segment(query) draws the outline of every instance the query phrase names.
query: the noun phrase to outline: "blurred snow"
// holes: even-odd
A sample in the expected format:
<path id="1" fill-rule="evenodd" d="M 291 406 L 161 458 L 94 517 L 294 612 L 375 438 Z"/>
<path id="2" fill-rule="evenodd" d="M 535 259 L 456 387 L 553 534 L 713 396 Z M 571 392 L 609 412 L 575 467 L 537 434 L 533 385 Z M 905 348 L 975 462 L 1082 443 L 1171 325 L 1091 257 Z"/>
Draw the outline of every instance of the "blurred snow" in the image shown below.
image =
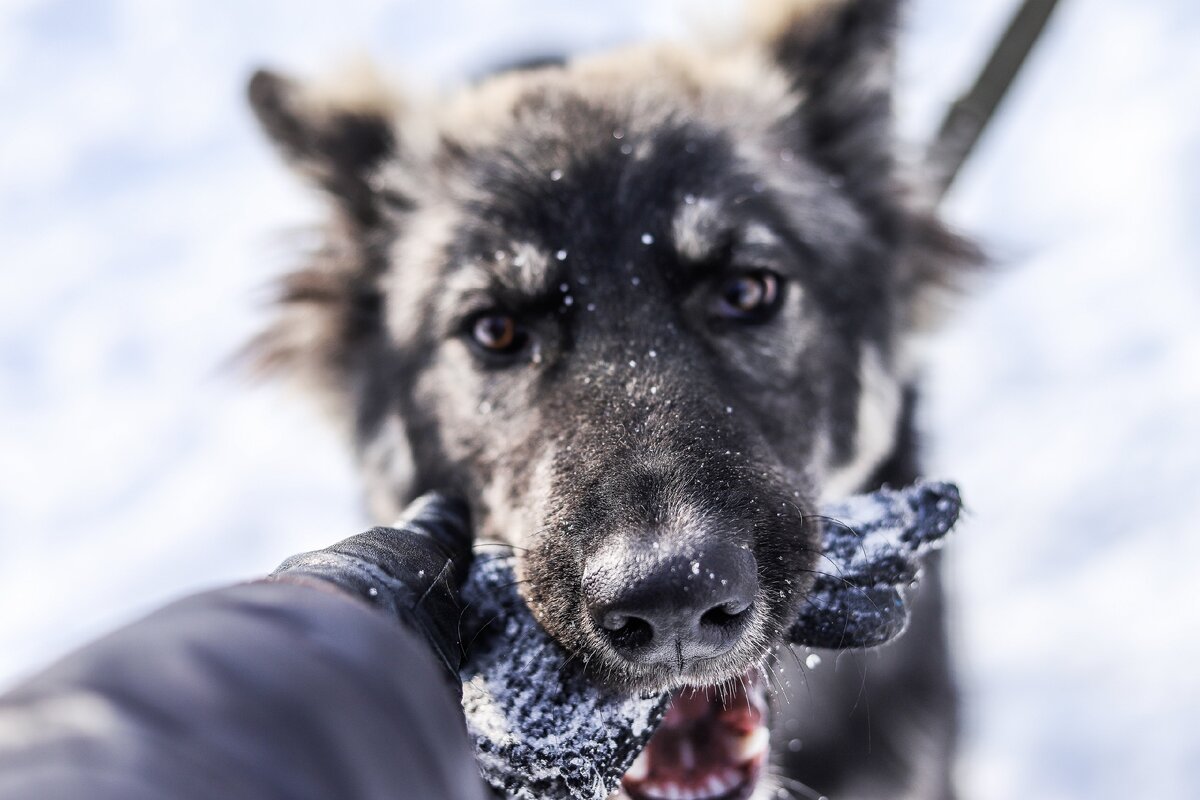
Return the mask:
<path id="1" fill-rule="evenodd" d="M 1065 1 L 1032 67 L 967 173 L 950 207 L 967 228 L 983 232 L 1002 261 L 1000 272 L 967 306 L 938 348 L 925 426 L 937 433 L 933 464 L 962 483 L 975 520 L 952 549 L 970 746 L 964 776 L 980 798 L 1200 797 L 1200 679 L 1200 606 L 1195 591 L 1200 545 L 1200 280 L 1200 5 Z"/>
<path id="2" fill-rule="evenodd" d="M 685 33 L 698 6 L 713 27 L 738 4 L 679 0 L 382 2 L 139 0 L 5 0 L 0 10 L 0 240 L 6 260 L 0 292 L 0 683 L 8 683 L 71 647 L 178 594 L 268 571 L 286 555 L 349 535 L 363 522 L 349 460 L 317 417 L 273 388 L 248 388 L 225 363 L 257 323 L 264 285 L 287 264 L 286 231 L 317 213 L 259 140 L 240 98 L 249 70 L 264 62 L 311 74 L 351 52 L 366 51 L 419 82 L 440 82 L 522 53 L 596 47 L 647 35 Z M 1200 6 L 1192 0 L 1064 0 L 1045 40 L 949 202 L 951 216 L 990 244 L 1002 267 L 979 287 L 935 348 L 924 422 L 932 440 L 930 472 L 958 479 L 974 515 L 950 550 L 966 707 L 963 781 L 975 798 L 1200 797 L 1200 679 L 1200 605 L 1193 592 L 1200 550 L 1200 99 Z M 1013 6 L 1012 0 L 917 0 L 909 17 L 901 101 L 904 134 L 919 142 L 973 71 Z"/>

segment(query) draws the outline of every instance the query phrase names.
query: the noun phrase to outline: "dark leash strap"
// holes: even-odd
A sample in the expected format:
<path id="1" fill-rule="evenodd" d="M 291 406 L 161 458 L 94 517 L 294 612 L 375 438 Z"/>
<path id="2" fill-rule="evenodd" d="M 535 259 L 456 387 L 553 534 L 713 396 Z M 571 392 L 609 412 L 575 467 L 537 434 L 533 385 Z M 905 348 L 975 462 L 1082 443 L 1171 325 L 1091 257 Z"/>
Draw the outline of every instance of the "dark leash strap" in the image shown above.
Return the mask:
<path id="1" fill-rule="evenodd" d="M 944 117 L 937 135 L 927 152 L 926 164 L 939 200 L 945 195 L 972 152 L 1041 36 L 1059 0 L 1025 0 L 1014 15 L 970 89 L 951 105 Z"/>

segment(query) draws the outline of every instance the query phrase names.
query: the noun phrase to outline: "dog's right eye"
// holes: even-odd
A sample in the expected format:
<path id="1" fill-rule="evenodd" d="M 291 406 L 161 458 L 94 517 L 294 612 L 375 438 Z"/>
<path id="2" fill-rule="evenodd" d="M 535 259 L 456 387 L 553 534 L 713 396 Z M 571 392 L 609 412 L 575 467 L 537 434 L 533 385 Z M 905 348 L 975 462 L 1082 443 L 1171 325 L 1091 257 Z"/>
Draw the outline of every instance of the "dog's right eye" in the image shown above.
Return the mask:
<path id="1" fill-rule="evenodd" d="M 715 305 L 716 314 L 721 318 L 743 322 L 764 322 L 778 310 L 783 292 L 783 280 L 776 274 L 767 270 L 759 270 L 732 277 L 718 287 Z"/>
<path id="2" fill-rule="evenodd" d="M 472 318 L 468 326 L 469 335 L 476 346 L 485 353 L 495 355 L 512 355 L 524 348 L 527 338 L 527 334 L 512 315 L 492 311 L 479 314 Z"/>

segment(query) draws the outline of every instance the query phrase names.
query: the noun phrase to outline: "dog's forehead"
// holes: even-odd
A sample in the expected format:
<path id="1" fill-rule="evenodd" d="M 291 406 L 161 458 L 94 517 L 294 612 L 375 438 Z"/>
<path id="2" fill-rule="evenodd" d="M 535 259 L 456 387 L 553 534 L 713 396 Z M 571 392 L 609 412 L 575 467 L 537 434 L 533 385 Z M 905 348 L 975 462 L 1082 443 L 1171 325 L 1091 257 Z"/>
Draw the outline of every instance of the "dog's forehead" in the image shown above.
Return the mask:
<path id="1" fill-rule="evenodd" d="M 604 309 L 635 296 L 641 305 L 661 301 L 676 303 L 682 295 L 680 288 L 691 286 L 717 269 L 740 242 L 760 247 L 778 245 L 782 238 L 767 224 L 740 212 L 738 191 L 725 192 L 696 181 L 694 170 L 675 170 L 678 155 L 669 147 L 656 147 L 638 162 L 621 153 L 569 164 L 565 169 L 521 183 L 522 192 L 496 191 L 486 207 L 461 215 L 457 234 L 447 247 L 444 287 L 449 296 L 462 298 L 473 294 L 511 307 L 555 305 L 564 299 L 568 306 L 577 300 L 591 312 L 597 300 Z M 753 192 L 752 181 L 746 179 L 746 191 Z"/>
<path id="2" fill-rule="evenodd" d="M 436 110 L 437 126 L 469 147 L 487 147 L 502 144 L 514 134 L 573 142 L 579 135 L 572 111 L 584 106 L 603 113 L 609 120 L 633 133 L 660 126 L 664 121 L 686 119 L 735 131 L 747 137 L 793 115 L 801 101 L 790 79 L 761 49 L 750 47 L 715 49 L 710 47 L 656 44 L 632 46 L 572 59 L 561 65 L 496 74 L 449 96 Z"/>
<path id="3" fill-rule="evenodd" d="M 718 50 L 659 45 L 627 48 L 550 67 L 493 76 L 452 96 L 439 113 L 441 138 L 459 157 L 444 161 L 450 174 L 444 181 L 471 230 L 459 235 L 482 255 L 520 239 L 536 245 L 549 256 L 575 245 L 576 255 L 596 248 L 578 241 L 581 234 L 602 234 L 602 245 L 626 244 L 647 234 L 671 242 L 686 259 L 702 260 L 726 239 L 739 207 L 754 194 L 773 189 L 793 208 L 819 219 L 825 206 L 841 212 L 841 198 L 829 198 L 828 179 L 809 160 L 796 129 L 797 113 L 804 103 L 791 80 L 760 49 L 747 47 Z M 759 223 L 757 236 L 768 229 Z"/>
<path id="4" fill-rule="evenodd" d="M 734 238 L 761 243 L 776 243 L 792 220 L 754 211 L 767 208 L 772 194 L 825 225 L 826 209 L 836 209 L 842 199 L 830 196 L 826 179 L 816 174 L 787 131 L 799 101 L 786 78 L 757 52 L 740 52 L 718 55 L 662 46 L 630 49 L 554 67 L 495 76 L 448 99 L 436 115 L 443 158 L 432 160 L 442 172 L 429 208 L 401 237 L 396 263 L 427 263 L 412 280 L 431 280 L 436 273 L 445 297 L 505 289 L 530 298 L 552 294 L 564 281 L 623 268 L 634 272 L 647 257 L 657 254 L 657 263 L 681 269 L 708 261 Z M 415 327 L 422 316 L 415 307 L 398 314 Z"/>

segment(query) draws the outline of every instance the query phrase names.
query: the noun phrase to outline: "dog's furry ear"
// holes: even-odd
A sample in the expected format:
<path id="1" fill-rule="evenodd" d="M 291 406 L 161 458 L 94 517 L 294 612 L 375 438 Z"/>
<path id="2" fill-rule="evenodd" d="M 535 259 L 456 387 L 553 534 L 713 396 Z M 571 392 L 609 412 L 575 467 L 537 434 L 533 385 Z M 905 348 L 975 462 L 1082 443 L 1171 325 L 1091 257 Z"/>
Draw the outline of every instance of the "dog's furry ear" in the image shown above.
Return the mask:
<path id="1" fill-rule="evenodd" d="M 385 160 L 396 152 L 397 143 L 395 123 L 399 108 L 399 97 L 387 88 L 373 70 L 361 67 L 328 85 L 307 85 L 269 70 L 258 70 L 247 85 L 250 103 L 264 131 L 292 166 L 327 192 L 351 221 L 368 227 L 379 220 L 380 198 L 371 185 L 376 173 Z"/>
<path id="2" fill-rule="evenodd" d="M 826 167 L 844 179 L 851 190 L 871 191 L 871 184 L 892 173 L 892 97 L 895 47 L 901 0 L 763 0 L 752 7 L 751 26 L 755 37 L 766 46 L 773 60 L 787 73 L 801 99 L 800 119 L 810 150 Z"/>
<path id="3" fill-rule="evenodd" d="M 387 485 L 368 486 L 369 501 L 379 521 L 395 516 L 407 490 L 407 440 L 401 423 L 387 403 L 391 353 L 384 326 L 384 297 L 379 280 L 387 265 L 386 249 L 394 221 L 384 210 L 405 206 L 405 199 L 382 187 L 381 169 L 399 155 L 398 131 L 402 108 L 398 94 L 386 88 L 373 70 L 360 66 L 353 74 L 344 71 L 331 81 L 308 85 L 266 70 L 255 73 L 248 87 L 250 102 L 263 128 L 290 165 L 332 197 L 335 215 L 323 229 L 322 244 L 305 258 L 303 264 L 280 280 L 274 319 L 245 349 L 241 359 L 258 374 L 289 378 L 314 395 L 357 445 L 366 476 L 386 475 Z"/>
<path id="4" fill-rule="evenodd" d="M 953 233 L 942 223 L 931 200 L 914 191 L 908 175 L 901 175 L 896 160 L 893 112 L 894 66 L 903 0 L 761 0 L 752 6 L 751 29 L 758 42 L 790 79 L 800 101 L 796 120 L 809 153 L 844 182 L 845 188 L 872 215 L 878 231 L 890 239 L 899 256 L 898 279 L 907 301 L 904 326 L 911 330 L 928 329 L 942 317 L 943 296 L 956 293 L 964 277 L 986 262 L 981 252 L 972 242 Z"/>

